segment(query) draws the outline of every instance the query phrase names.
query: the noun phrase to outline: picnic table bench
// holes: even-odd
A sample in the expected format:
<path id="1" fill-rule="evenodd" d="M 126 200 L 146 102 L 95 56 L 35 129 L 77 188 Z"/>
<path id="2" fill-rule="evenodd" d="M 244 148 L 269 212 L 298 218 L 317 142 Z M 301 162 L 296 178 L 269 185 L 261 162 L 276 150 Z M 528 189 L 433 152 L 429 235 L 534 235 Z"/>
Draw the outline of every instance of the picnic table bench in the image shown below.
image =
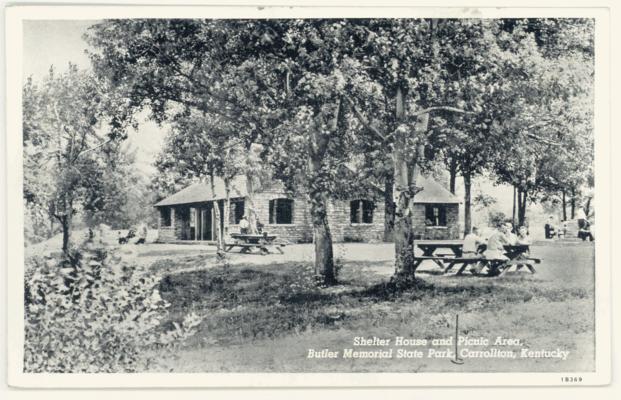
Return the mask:
<path id="1" fill-rule="evenodd" d="M 425 260 L 429 260 L 433 261 L 441 268 L 445 269 L 442 259 L 446 257 L 451 257 L 453 258 L 462 256 L 462 250 L 463 244 L 459 242 L 455 241 L 448 242 L 444 241 L 431 241 L 427 242 L 419 242 L 415 244 L 419 249 L 423 251 L 423 255 L 420 257 L 416 257 L 415 268 L 416 268 Z M 448 250 L 452 253 L 442 254 L 433 254 L 440 249 Z"/>
<path id="2" fill-rule="evenodd" d="M 479 246 L 479 255 L 472 257 L 463 257 L 462 244 L 453 242 L 434 242 L 432 243 L 418 243 L 417 246 L 423 251 L 423 255 L 414 257 L 415 263 L 414 267 L 415 269 L 424 261 L 432 261 L 442 268 L 446 274 L 457 265 L 461 265 L 456 275 L 461 275 L 468 265 L 480 264 L 488 267 L 488 275 L 493 276 L 497 276 L 504 273 L 514 266 L 518 269 L 525 265 L 533 275 L 536 271 L 533 264 L 539 264 L 542 260 L 529 256 L 529 245 L 522 244 L 518 245 L 504 245 L 505 255 L 508 259 L 494 259 L 486 258 L 482 253 L 486 250 L 486 245 Z M 441 248 L 449 248 L 454 254 L 433 255 L 435 251 Z"/>
<path id="3" fill-rule="evenodd" d="M 270 250 L 275 250 L 284 255 L 284 253 L 281 248 L 287 245 L 285 243 L 277 241 L 277 236 L 272 234 L 262 233 L 264 234 L 232 234 L 230 235 L 234 242 L 225 244 L 225 252 L 230 252 L 234 247 L 239 247 L 241 253 L 251 253 L 254 248 L 258 249 L 262 255 L 270 254 Z"/>

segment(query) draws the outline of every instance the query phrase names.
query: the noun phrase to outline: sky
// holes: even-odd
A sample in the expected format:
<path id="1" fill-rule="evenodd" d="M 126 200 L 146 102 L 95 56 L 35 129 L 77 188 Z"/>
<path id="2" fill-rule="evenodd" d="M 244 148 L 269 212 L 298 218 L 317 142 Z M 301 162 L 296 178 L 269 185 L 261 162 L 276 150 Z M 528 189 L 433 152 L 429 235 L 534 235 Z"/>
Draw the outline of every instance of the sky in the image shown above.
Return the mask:
<path id="1" fill-rule="evenodd" d="M 43 79 L 48 73 L 51 66 L 60 71 L 65 70 L 70 62 L 75 64 L 82 69 L 90 69 L 90 62 L 86 52 L 89 47 L 83 38 L 89 26 L 97 22 L 93 20 L 31 20 L 23 23 L 23 47 L 23 82 L 30 76 L 36 81 Z M 128 146 L 136 149 L 136 161 L 140 170 L 149 175 L 155 172 L 153 162 L 162 147 L 167 130 L 142 117 L 139 129 L 130 131 L 128 139 Z"/>

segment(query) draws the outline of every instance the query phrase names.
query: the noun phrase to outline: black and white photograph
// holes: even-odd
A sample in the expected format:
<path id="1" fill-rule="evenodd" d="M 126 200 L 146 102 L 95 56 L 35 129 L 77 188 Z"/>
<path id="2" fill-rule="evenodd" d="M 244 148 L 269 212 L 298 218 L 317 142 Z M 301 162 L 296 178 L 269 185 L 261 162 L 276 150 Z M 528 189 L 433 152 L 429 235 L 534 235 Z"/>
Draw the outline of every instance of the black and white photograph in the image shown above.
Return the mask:
<path id="1" fill-rule="evenodd" d="M 11 76 L 18 93 L 14 148 L 19 185 L 8 191 L 18 199 L 12 212 L 21 223 L 10 227 L 12 255 L 19 253 L 18 302 L 8 306 L 19 314 L 18 365 L 10 365 L 22 377 L 43 377 L 162 374 L 255 374 L 305 376 L 352 374 L 398 373 L 403 376 L 445 375 L 448 383 L 462 374 L 479 373 L 469 380 L 480 385 L 495 384 L 494 375 L 554 373 L 540 385 L 592 384 L 609 354 L 599 357 L 610 345 L 597 315 L 611 306 L 595 300 L 610 268 L 600 262 L 599 241 L 608 241 L 608 200 L 599 190 L 604 179 L 596 169 L 597 132 L 596 73 L 598 19 L 593 14 L 548 16 L 470 12 L 403 13 L 388 17 L 349 13 L 304 16 L 263 10 L 256 17 L 212 14 L 207 10 L 193 15 L 113 16 L 70 18 L 20 15 L 19 74 Z"/>

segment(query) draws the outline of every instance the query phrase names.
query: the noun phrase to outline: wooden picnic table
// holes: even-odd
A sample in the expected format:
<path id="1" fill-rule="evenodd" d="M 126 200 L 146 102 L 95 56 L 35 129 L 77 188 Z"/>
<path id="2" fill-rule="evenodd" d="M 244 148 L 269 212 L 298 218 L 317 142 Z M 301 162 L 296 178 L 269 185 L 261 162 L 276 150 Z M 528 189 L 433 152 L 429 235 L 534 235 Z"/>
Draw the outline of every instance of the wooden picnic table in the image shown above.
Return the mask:
<path id="1" fill-rule="evenodd" d="M 451 251 L 455 257 L 460 257 L 462 254 L 463 242 L 454 240 L 455 241 L 420 241 L 416 242 L 416 246 L 423 251 L 423 256 L 433 256 L 435 252 L 439 249 L 447 249 Z"/>
<path id="2" fill-rule="evenodd" d="M 235 241 L 232 243 L 227 243 L 225 247 L 225 252 L 230 252 L 234 247 L 239 247 L 241 253 L 251 253 L 252 249 L 256 248 L 260 250 L 261 254 L 265 255 L 270 253 L 270 249 L 276 249 L 280 254 L 284 254 L 281 247 L 284 247 L 284 243 L 277 243 L 277 236 L 272 234 L 262 233 L 264 234 L 243 234 L 231 234 L 230 237 Z"/>
<path id="3" fill-rule="evenodd" d="M 445 267 L 441 259 L 445 254 L 436 256 L 435 252 L 440 249 L 449 250 L 452 252 L 449 256 L 456 257 L 461 257 L 463 244 L 461 241 L 419 241 L 415 242 L 416 246 L 424 252 L 421 259 L 414 264 L 416 269 L 425 259 L 425 258 L 433 261 L 440 267 L 444 269 Z"/>
<path id="4" fill-rule="evenodd" d="M 496 267 L 500 270 L 492 270 L 490 267 L 490 275 L 494 274 L 499 275 L 507 271 L 511 266 L 515 265 L 518 270 L 522 266 L 526 266 L 532 274 L 537 273 L 532 263 L 541 263 L 540 259 L 530 257 L 530 245 L 526 244 L 519 244 L 515 245 L 504 245 L 505 255 L 510 261 L 500 264 Z"/>
<path id="5" fill-rule="evenodd" d="M 476 257 L 463 257 L 463 243 L 453 241 L 447 242 L 437 242 L 420 242 L 416 245 L 423 251 L 423 255 L 415 257 L 415 270 L 423 261 L 428 260 L 432 261 L 445 270 L 444 273 L 448 273 L 454 266 L 460 264 L 461 266 L 457 273 L 458 276 L 464 271 L 467 266 L 481 262 L 488 266 L 488 274 L 491 276 L 497 276 L 507 271 L 510 267 L 515 265 L 518 269 L 522 266 L 526 266 L 533 275 L 536 271 L 532 263 L 540 263 L 540 259 L 530 257 L 529 254 L 530 249 L 528 244 L 508 245 L 504 245 L 505 255 L 509 260 L 499 259 L 487 259 L 482 253 L 486 250 L 486 245 L 480 245 L 478 251 L 480 255 Z M 453 254 L 444 254 L 438 255 L 434 254 L 437 249 L 450 249 Z"/>

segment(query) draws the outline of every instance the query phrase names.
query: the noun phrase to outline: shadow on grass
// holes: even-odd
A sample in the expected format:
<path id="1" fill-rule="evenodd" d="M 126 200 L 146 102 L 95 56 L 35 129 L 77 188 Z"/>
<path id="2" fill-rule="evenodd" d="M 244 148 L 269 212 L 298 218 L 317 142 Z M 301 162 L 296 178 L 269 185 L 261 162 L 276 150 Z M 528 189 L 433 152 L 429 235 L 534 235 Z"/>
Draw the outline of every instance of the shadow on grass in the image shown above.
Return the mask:
<path id="1" fill-rule="evenodd" d="M 539 282 L 520 279 L 507 280 L 450 278 L 440 280 L 388 278 L 370 274 L 365 284 L 366 275 L 346 264 L 343 268 L 344 282 L 336 287 L 323 288 L 318 285 L 311 263 L 290 263 L 286 265 L 213 267 L 208 269 L 165 275 L 159 286 L 162 297 L 171 304 L 168 325 L 180 320 L 188 312 L 195 311 L 204 318 L 195 344 L 200 344 L 201 338 L 208 337 L 221 343 L 245 343 L 248 339 L 271 338 L 292 332 L 297 333 L 311 329 L 347 328 L 352 321 L 375 323 L 375 305 L 385 304 L 396 310 L 409 310 L 414 305 L 429 314 L 459 311 L 489 311 L 533 300 L 562 301 L 572 298 L 584 298 L 589 296 L 588 291 L 577 289 L 565 289 L 542 286 Z"/>

